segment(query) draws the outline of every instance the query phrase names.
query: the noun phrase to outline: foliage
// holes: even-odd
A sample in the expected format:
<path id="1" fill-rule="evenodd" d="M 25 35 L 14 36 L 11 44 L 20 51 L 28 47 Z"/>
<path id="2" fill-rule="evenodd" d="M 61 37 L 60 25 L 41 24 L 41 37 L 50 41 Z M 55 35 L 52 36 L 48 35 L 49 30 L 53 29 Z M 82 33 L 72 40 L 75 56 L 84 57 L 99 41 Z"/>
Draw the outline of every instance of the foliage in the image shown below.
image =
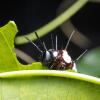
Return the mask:
<path id="1" fill-rule="evenodd" d="M 79 72 L 90 75 L 98 77 L 100 77 L 100 47 L 98 47 L 90 51 L 79 61 L 77 65 L 79 67 L 77 67 Z M 83 68 L 83 66 L 84 66 L 84 67 Z"/>
<path id="2" fill-rule="evenodd" d="M 38 62 L 28 65 L 23 65 L 18 62 L 16 55 L 14 51 L 14 38 L 17 31 L 17 28 L 14 22 L 12 21 L 9 22 L 9 23 L 1 28 L 0 29 L 0 73 L 0 100 L 35 100 L 33 99 L 40 100 L 98 100 L 99 97 L 100 99 L 100 79 L 95 77 L 83 74 L 72 72 L 62 71 L 46 70 L 42 70 L 45 69 L 40 62 Z M 40 69 L 41 70 L 36 70 L 36 69 Z"/>
<path id="3" fill-rule="evenodd" d="M 8 24 L 0 28 L 0 58 L 3 58 L 1 59 L 0 60 L 0 72 L 10 71 L 19 70 L 24 69 L 22 70 L 27 69 L 41 69 L 43 67 L 41 63 L 39 63 L 39 62 L 28 65 L 27 64 L 27 68 L 26 66 L 19 63 L 17 59 L 16 55 L 14 51 L 14 38 L 16 34 L 18 31 L 16 26 L 14 22 L 12 21 L 11 20 Z"/>

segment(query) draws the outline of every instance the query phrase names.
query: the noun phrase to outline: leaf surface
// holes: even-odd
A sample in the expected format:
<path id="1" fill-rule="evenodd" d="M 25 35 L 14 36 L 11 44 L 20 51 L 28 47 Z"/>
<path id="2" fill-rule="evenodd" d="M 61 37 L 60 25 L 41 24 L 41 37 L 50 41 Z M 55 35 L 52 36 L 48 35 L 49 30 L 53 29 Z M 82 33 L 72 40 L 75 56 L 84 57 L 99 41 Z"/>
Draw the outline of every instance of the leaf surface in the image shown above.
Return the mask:
<path id="1" fill-rule="evenodd" d="M 99 97 L 100 99 L 100 79 L 96 79 L 98 78 L 88 76 L 86 77 L 90 77 L 92 80 L 92 82 L 84 81 L 83 81 L 86 76 L 84 75 L 76 73 L 76 74 L 72 72 L 67 72 L 48 70 L 49 71 L 45 70 L 34 71 L 30 70 L 30 72 L 26 70 L 25 72 L 25 70 L 20 72 L 19 71 L 15 71 L 16 75 L 12 75 L 15 73 L 13 72 L 1 73 L 0 76 L 0 100 L 98 100 Z M 98 80 L 98 84 L 95 84 L 94 80 Z M 77 79 L 77 75 L 81 76 L 80 77 L 80 79 Z M 26 75 L 23 74 L 27 73 L 26 74 Z M 8 78 L 7 76 L 8 74 Z M 74 74 L 74 78 L 73 76 Z M 23 73 L 24 72 L 26 73 Z"/>
<path id="2" fill-rule="evenodd" d="M 40 68 L 40 69 L 42 68 L 42 64 L 40 63 L 39 62 L 28 65 L 24 65 L 20 64 L 18 60 L 17 59 L 16 54 L 14 50 L 14 40 L 15 36 L 18 31 L 16 24 L 12 21 L 9 21 L 6 25 L 0 28 L 0 59 L 1 57 L 0 62 L 0 72 L 10 71 L 27 69 L 36 69 Z"/>

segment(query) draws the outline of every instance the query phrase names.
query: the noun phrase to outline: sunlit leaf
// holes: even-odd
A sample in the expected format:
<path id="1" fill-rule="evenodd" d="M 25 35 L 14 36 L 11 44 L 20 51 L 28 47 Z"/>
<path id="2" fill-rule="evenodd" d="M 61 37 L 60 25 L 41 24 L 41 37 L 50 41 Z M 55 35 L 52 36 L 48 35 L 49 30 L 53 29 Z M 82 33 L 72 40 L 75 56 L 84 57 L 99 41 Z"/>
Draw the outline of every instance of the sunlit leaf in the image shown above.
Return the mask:
<path id="1" fill-rule="evenodd" d="M 21 71 L 11 72 L 1 73 L 0 76 L 0 96 L 1 100 L 98 100 L 99 97 L 100 99 L 100 79 L 94 77 L 81 74 L 71 72 L 47 70 L 25 70 Z M 87 82 L 90 81 L 92 82 Z"/>
<path id="2" fill-rule="evenodd" d="M 40 68 L 41 70 L 42 66 L 41 63 L 34 63 L 26 66 L 19 63 L 19 61 L 17 59 L 14 49 L 14 40 L 15 36 L 18 31 L 16 25 L 13 21 L 10 21 L 9 23 L 4 26 L 0 28 L 0 72 L 9 71 L 24 69 L 36 69 Z"/>

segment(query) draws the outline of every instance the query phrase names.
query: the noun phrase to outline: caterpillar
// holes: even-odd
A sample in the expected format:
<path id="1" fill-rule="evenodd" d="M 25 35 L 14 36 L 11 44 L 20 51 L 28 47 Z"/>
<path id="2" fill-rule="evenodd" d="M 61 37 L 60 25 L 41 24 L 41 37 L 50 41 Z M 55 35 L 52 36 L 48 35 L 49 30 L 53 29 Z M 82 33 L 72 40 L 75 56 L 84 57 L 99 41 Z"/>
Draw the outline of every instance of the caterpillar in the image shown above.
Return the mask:
<path id="1" fill-rule="evenodd" d="M 66 45 L 64 49 L 58 50 L 57 47 L 57 35 L 56 38 L 56 46 L 54 50 L 54 48 L 47 50 L 47 49 L 44 42 L 42 42 L 37 33 L 36 31 L 35 34 L 37 38 L 40 42 L 44 49 L 45 50 L 42 50 L 32 41 L 27 37 L 24 37 L 35 46 L 40 53 L 41 51 L 41 60 L 42 64 L 46 65 L 49 69 L 56 70 L 66 70 L 71 69 L 69 70 L 77 71 L 76 64 L 75 62 L 84 55 L 87 50 L 84 51 L 77 59 L 73 61 L 70 55 L 68 54 L 67 49 L 70 41 L 72 37 L 75 32 L 76 31 L 73 31 L 70 36 Z M 51 34 L 51 37 L 52 47 L 54 47 L 53 38 Z"/>

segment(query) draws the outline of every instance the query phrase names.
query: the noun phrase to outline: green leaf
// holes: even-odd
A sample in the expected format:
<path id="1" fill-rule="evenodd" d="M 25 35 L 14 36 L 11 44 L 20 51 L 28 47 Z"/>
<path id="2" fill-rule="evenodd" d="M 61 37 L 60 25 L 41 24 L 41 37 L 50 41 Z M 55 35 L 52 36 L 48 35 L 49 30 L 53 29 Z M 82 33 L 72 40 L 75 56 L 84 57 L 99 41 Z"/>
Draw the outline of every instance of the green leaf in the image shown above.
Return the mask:
<path id="1" fill-rule="evenodd" d="M 16 32 L 17 34 L 17 30 L 16 26 L 13 21 L 10 21 L 8 24 L 0 28 L 0 59 L 1 57 L 0 62 L 0 71 L 4 71 L 13 70 L 19 69 L 18 65 L 18 61 L 17 60 L 14 51 L 13 53 L 14 49 L 14 39 Z"/>
<path id="2" fill-rule="evenodd" d="M 33 70 L 36 69 L 45 69 L 45 67 L 43 67 L 41 63 L 38 62 L 27 65 L 23 65 L 18 62 L 16 55 L 14 51 L 14 38 L 17 31 L 17 28 L 14 22 L 12 21 L 11 20 L 8 24 L 1 28 L 0 29 L 0 72 L 3 72 L 1 73 L 0 74 L 0 100 L 98 100 L 99 97 L 100 99 L 100 79 L 95 77 L 73 72 L 64 71 L 48 70 Z"/>
<path id="3" fill-rule="evenodd" d="M 10 72 L 1 73 L 0 76 L 0 100 L 98 100 L 99 97 L 100 99 L 100 79 L 94 77 L 81 74 L 77 73 L 61 71 L 45 70 L 26 70 L 22 71 Z M 86 79 L 89 79 L 87 82 Z M 91 83 L 90 81 L 91 79 Z"/>
<path id="4" fill-rule="evenodd" d="M 85 74 L 92 75 L 98 77 L 100 77 L 100 47 L 98 47 L 92 50 L 87 53 L 86 54 L 77 64 L 78 71 Z"/>
<path id="5" fill-rule="evenodd" d="M 9 23 L 4 26 L 0 28 L 0 59 L 1 57 L 0 62 L 0 72 L 11 71 L 15 70 L 28 69 L 39 69 L 39 68 L 41 69 L 43 67 L 41 63 L 39 63 L 39 62 L 28 65 L 27 66 L 25 65 L 20 64 L 17 59 L 16 55 L 14 51 L 14 40 L 15 36 L 18 31 L 16 25 L 13 21 L 10 21 Z"/>

